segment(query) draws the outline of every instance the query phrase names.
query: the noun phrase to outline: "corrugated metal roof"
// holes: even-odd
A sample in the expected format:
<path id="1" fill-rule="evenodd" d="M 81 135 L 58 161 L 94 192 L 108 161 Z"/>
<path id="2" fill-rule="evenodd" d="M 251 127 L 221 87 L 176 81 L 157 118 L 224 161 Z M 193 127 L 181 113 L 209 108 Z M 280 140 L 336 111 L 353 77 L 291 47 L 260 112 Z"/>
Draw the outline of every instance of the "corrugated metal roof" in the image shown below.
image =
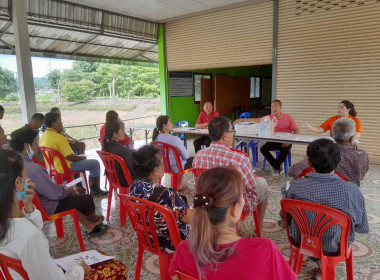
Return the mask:
<path id="1" fill-rule="evenodd" d="M 100 61 L 109 61 L 123 63 L 130 61 L 134 63 L 146 62 L 151 63 L 158 63 L 158 57 L 157 45 L 159 24 L 102 10 L 71 3 L 55 0 L 27 0 L 27 13 L 28 25 L 32 55 L 37 56 Z M 8 0 L 0 0 L 0 53 L 7 54 L 14 54 L 14 37 Z"/>

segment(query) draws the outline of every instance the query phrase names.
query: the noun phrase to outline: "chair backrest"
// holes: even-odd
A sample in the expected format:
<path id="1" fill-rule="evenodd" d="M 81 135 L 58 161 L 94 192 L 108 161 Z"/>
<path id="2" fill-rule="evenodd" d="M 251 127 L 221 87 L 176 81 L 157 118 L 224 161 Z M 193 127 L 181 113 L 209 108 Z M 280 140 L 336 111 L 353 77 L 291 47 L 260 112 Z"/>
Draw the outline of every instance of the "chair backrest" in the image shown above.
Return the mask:
<path id="1" fill-rule="evenodd" d="M 142 244 L 143 249 L 155 254 L 162 254 L 158 240 L 154 216 L 157 211 L 165 221 L 167 226 L 172 244 L 175 249 L 181 240 L 180 235 L 176 221 L 171 209 L 154 202 L 125 194 L 119 194 L 121 201 L 124 205 L 133 226 L 137 234 L 140 246 Z"/>
<path id="2" fill-rule="evenodd" d="M 128 186 L 131 186 L 132 182 L 132 178 L 128 168 L 124 160 L 120 157 L 112 153 L 107 152 L 103 151 L 97 151 L 97 152 L 103 163 L 106 171 L 107 173 L 107 177 L 111 185 L 115 188 L 128 187 L 126 186 L 121 186 L 117 172 L 116 167 L 116 163 L 118 163 L 121 168 L 125 178 L 128 184 Z"/>
<path id="3" fill-rule="evenodd" d="M 319 258 L 323 255 L 322 246 L 322 239 L 323 235 L 327 229 L 335 225 L 341 226 L 340 247 L 340 255 L 346 256 L 348 247 L 348 240 L 351 224 L 351 220 L 349 216 L 343 212 L 337 209 L 314 203 L 292 199 L 281 199 L 281 207 L 284 217 L 289 242 L 291 242 L 294 246 L 299 247 L 302 254 Z M 297 226 L 300 232 L 301 242 L 299 246 L 294 244 L 294 240 L 289 233 L 289 225 L 290 219 L 293 219 Z"/>
<path id="4" fill-rule="evenodd" d="M 200 175 L 201 174 L 208 169 L 206 168 L 193 168 L 193 173 L 196 178 L 198 178 Z"/>
<path id="5" fill-rule="evenodd" d="M 50 174 L 50 176 L 54 176 L 60 174 L 57 170 L 55 166 L 55 158 L 57 158 L 60 162 L 62 166 L 64 173 L 62 174 L 68 174 L 72 173 L 68 166 L 65 159 L 62 154 L 58 151 L 54 149 L 46 147 L 40 147 L 40 148 L 49 168 Z"/>
<path id="6" fill-rule="evenodd" d="M 198 280 L 199 278 L 194 277 L 181 270 L 177 269 L 175 271 L 177 276 L 178 276 L 180 280 Z"/>
<path id="7" fill-rule="evenodd" d="M 239 119 L 246 118 L 250 118 L 251 117 L 251 113 L 249 112 L 242 112 L 239 117 Z"/>
<path id="8" fill-rule="evenodd" d="M 176 126 L 187 127 L 188 127 L 189 124 L 188 121 L 182 120 L 180 122 L 179 120 L 176 124 Z"/>
<path id="9" fill-rule="evenodd" d="M 32 160 L 33 162 L 41 166 L 46 169 L 47 168 L 46 163 L 40 162 L 35 155 L 34 157 L 33 155 Z"/>
<path id="10" fill-rule="evenodd" d="M 176 147 L 166 143 L 156 141 L 152 141 L 151 144 L 153 144 L 159 148 L 160 148 L 162 153 L 165 169 L 164 173 L 177 174 L 178 172 L 173 172 L 172 167 L 170 161 L 170 154 L 172 153 L 174 156 L 178 170 L 181 175 L 183 173 L 183 169 L 179 153 Z"/>
<path id="11" fill-rule="evenodd" d="M 27 273 L 22 266 L 22 265 L 21 261 L 11 258 L 2 254 L 0 254 L 0 279 L 10 280 L 14 279 L 10 276 L 9 268 L 15 271 L 26 280 L 30 280 Z"/>
<path id="12" fill-rule="evenodd" d="M 230 149 L 230 150 L 240 153 L 246 156 L 247 157 L 249 157 L 248 154 L 243 151 L 237 149 L 231 148 Z"/>
<path id="13" fill-rule="evenodd" d="M 313 169 L 309 167 L 309 168 L 304 169 L 300 174 L 298 177 L 299 178 L 301 178 L 305 176 L 309 173 L 313 171 Z M 338 172 L 334 171 L 334 175 L 335 174 L 341 179 L 344 181 L 349 181 L 347 177 L 342 174 Z"/>
<path id="14" fill-rule="evenodd" d="M 43 219 L 43 221 L 47 221 L 51 220 L 49 216 L 45 210 L 43 206 L 38 197 L 37 193 L 35 193 L 32 201 L 33 205 L 41 212 L 41 215 Z"/>
<path id="15" fill-rule="evenodd" d="M 336 171 L 334 171 L 334 175 L 335 174 L 341 179 L 344 181 L 349 181 L 349 179 L 347 177 L 340 173 Z"/>

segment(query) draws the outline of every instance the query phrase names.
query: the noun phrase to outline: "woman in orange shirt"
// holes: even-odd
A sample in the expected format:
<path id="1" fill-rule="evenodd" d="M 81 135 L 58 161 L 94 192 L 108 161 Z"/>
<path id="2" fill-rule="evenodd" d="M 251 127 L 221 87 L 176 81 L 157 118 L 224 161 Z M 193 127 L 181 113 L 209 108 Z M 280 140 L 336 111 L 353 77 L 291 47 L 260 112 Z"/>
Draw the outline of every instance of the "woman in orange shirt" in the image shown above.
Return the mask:
<path id="1" fill-rule="evenodd" d="M 318 127 L 317 126 L 313 126 L 306 122 L 301 123 L 300 126 L 302 128 L 307 128 L 312 131 L 318 133 L 323 133 L 327 131 L 328 130 L 330 131 L 330 135 L 332 135 L 332 127 L 336 120 L 343 118 L 349 118 L 355 121 L 356 125 L 356 132 L 355 139 L 359 139 L 362 132 L 362 127 L 360 119 L 357 118 L 357 113 L 355 110 L 353 103 L 347 100 L 344 100 L 338 104 L 338 115 L 332 117 L 328 119 Z"/>

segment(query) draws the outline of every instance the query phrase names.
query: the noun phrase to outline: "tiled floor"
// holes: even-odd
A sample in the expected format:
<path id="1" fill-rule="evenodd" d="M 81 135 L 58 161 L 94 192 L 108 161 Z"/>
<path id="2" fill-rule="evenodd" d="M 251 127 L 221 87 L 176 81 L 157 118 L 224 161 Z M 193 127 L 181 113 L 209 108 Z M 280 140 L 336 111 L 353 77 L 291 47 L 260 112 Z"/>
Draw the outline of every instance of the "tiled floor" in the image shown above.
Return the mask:
<path id="1" fill-rule="evenodd" d="M 368 279 L 375 280 L 380 278 L 380 165 L 372 165 L 363 182 L 361 189 L 365 197 L 370 229 L 369 235 L 357 234 L 354 246 L 354 259 L 355 279 Z M 94 249 L 100 250 L 115 256 L 128 267 L 128 279 L 134 279 L 134 274 L 137 251 L 137 239 L 128 220 L 127 226 L 122 228 L 119 225 L 119 205 L 115 197 L 112 203 L 111 215 L 108 232 L 99 238 L 84 238 L 84 243 L 87 250 Z M 269 202 L 264 224 L 263 233 L 264 237 L 272 239 L 287 259 L 289 255 L 289 247 L 285 230 L 277 225 L 278 215 L 280 208 L 280 184 L 289 179 L 285 174 L 274 178 L 269 171 L 263 171 L 257 167 L 257 174 L 267 179 L 269 190 Z M 71 218 L 64 218 L 65 237 L 56 239 L 54 223 L 48 221 L 43 228 L 50 242 L 51 254 L 55 258 L 79 252 L 79 247 Z M 143 257 L 143 264 L 140 279 L 159 279 L 159 266 L 157 257 L 147 253 Z M 302 272 L 297 279 L 313 279 L 313 273 L 314 263 L 307 259 L 303 265 Z M 253 220 L 250 216 L 246 221 L 240 224 L 240 231 L 242 235 L 251 235 L 254 231 Z M 192 175 L 190 174 L 185 176 L 185 182 L 192 186 L 183 192 L 189 199 L 189 203 L 192 204 L 192 198 L 194 181 Z M 107 203 L 107 198 L 95 198 L 97 212 L 106 215 Z M 340 263 L 337 268 L 336 279 L 346 279 L 345 267 L 344 263 Z M 165 176 L 164 185 L 170 186 L 170 177 Z M 301 157 L 293 156 L 292 162 L 297 162 Z M 190 141 L 189 145 L 190 153 L 192 145 Z"/>

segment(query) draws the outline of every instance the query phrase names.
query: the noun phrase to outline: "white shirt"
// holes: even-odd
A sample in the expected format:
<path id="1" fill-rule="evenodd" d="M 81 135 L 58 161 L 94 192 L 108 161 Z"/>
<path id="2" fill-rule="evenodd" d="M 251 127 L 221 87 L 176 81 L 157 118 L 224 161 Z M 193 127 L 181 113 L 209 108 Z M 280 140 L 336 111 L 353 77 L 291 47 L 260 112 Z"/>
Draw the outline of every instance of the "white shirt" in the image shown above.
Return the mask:
<path id="1" fill-rule="evenodd" d="M 62 269 L 56 265 L 49 252 L 49 244 L 47 239 L 41 230 L 43 226 L 43 222 L 40 211 L 39 212 L 36 208 L 32 213 L 26 214 L 27 218 L 10 218 L 10 229 L 6 237 L 0 244 L 0 253 L 15 259 L 21 260 L 23 268 L 25 269 L 29 276 L 30 280 L 49 280 L 53 279 L 60 280 L 80 280 L 84 279 L 84 272 L 82 267 L 78 265 L 74 266 L 71 270 L 64 273 Z M 24 279 L 13 270 L 10 270 L 13 280 Z"/>

